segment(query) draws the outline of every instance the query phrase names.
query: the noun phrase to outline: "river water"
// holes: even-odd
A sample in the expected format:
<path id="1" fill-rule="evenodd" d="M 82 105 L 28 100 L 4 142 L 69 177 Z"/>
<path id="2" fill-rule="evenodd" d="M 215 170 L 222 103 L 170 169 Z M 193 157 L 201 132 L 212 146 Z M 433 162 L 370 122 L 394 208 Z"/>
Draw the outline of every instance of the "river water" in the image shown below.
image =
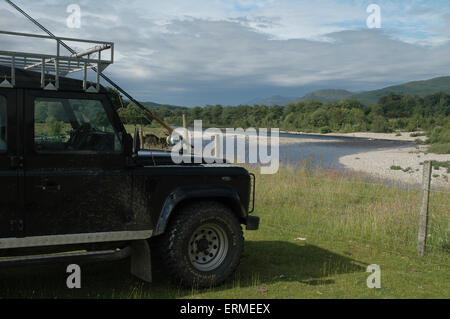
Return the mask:
<path id="1" fill-rule="evenodd" d="M 415 144 L 411 142 L 363 138 L 302 134 L 280 133 L 279 159 L 281 165 L 285 164 L 294 165 L 304 163 L 312 167 L 321 167 L 327 169 L 345 169 L 345 167 L 339 163 L 339 158 L 348 155 L 384 149 L 406 147 L 410 147 Z M 246 164 L 249 158 L 248 154 L 249 152 L 248 142 L 246 142 L 245 156 L 246 154 Z M 204 147 L 211 142 L 211 139 L 205 139 L 202 143 Z M 290 143 L 283 143 L 283 138 L 290 138 Z M 223 145 L 224 153 L 226 153 L 226 145 Z M 270 146 L 267 153 L 271 157 Z M 237 152 L 237 145 L 235 145 L 235 155 Z"/>
<path id="2" fill-rule="evenodd" d="M 314 166 L 320 166 L 324 168 L 335 169 L 345 169 L 339 162 L 339 158 L 348 155 L 384 149 L 404 147 L 409 147 L 415 144 L 410 142 L 349 137 L 322 136 L 303 134 L 299 135 L 295 134 L 280 134 L 280 137 L 287 137 L 300 140 L 298 144 L 288 144 L 280 145 L 280 163 L 289 164 L 294 164 L 304 162 L 308 163 Z M 309 140 L 315 140 L 318 142 L 312 142 Z M 309 142 L 302 142 L 307 139 Z"/>

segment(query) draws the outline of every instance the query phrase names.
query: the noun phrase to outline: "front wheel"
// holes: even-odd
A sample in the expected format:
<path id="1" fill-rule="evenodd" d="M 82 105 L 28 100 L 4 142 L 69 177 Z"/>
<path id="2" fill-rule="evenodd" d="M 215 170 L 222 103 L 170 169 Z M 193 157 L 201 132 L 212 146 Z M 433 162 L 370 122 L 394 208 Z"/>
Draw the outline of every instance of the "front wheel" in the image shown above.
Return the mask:
<path id="1" fill-rule="evenodd" d="M 186 286 L 195 287 L 206 287 L 215 286 L 223 282 L 235 271 L 239 264 L 243 248 L 243 233 L 238 219 L 229 208 L 219 202 L 196 202 L 181 209 L 171 220 L 165 233 L 159 240 L 159 248 L 165 268 L 172 279 Z"/>

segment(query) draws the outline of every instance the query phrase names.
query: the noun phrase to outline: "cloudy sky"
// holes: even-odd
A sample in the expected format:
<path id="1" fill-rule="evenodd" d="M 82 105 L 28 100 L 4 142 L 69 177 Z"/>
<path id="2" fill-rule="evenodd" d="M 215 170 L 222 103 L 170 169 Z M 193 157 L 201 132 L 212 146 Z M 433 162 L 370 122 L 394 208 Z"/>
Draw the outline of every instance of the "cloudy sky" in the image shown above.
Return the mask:
<path id="1" fill-rule="evenodd" d="M 111 41 L 116 44 L 116 62 L 105 72 L 139 100 L 190 106 L 210 104 L 233 105 L 246 102 L 255 98 L 275 95 L 300 96 L 315 89 L 336 88 L 357 91 L 375 89 L 395 84 L 450 74 L 450 0 L 369 0 L 317 0 L 313 1 L 293 0 L 98 0 L 40 0 L 13 0 L 22 8 L 57 35 Z M 0 30 L 38 32 L 37 28 L 0 0 Z M 367 24 L 368 6 L 376 3 L 381 10 L 381 28 L 370 29 Z M 81 28 L 69 28 L 67 23 L 69 4 L 77 4 L 81 9 Z M 20 44 L 0 36 L 0 50 L 17 50 Z"/>

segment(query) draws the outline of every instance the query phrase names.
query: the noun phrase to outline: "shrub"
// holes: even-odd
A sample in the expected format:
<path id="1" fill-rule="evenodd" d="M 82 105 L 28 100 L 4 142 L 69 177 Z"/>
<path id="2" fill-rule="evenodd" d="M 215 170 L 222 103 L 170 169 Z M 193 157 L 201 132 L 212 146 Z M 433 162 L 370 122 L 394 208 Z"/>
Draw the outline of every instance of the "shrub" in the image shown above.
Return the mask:
<path id="1" fill-rule="evenodd" d="M 426 134 L 422 132 L 418 132 L 414 133 L 412 133 L 411 132 L 410 137 L 419 137 L 426 136 Z"/>
<path id="2" fill-rule="evenodd" d="M 447 168 L 447 173 L 450 173 L 450 161 L 443 162 L 437 161 L 432 161 L 433 169 L 438 170 L 442 167 L 445 168 Z"/>
<path id="3" fill-rule="evenodd" d="M 450 143 L 446 143 L 442 144 L 438 143 L 439 144 L 434 144 L 427 150 L 431 153 L 442 154 L 450 154 Z"/>
<path id="4" fill-rule="evenodd" d="M 373 121 L 371 128 L 372 131 L 378 133 L 387 133 L 392 132 L 392 130 L 389 126 L 389 123 L 386 118 L 385 118 L 381 116 L 376 116 Z"/>
<path id="5" fill-rule="evenodd" d="M 421 139 L 418 138 L 417 140 L 416 138 L 414 142 L 419 145 L 429 144 L 429 139 L 425 140 L 425 141 Z"/>
<path id="6" fill-rule="evenodd" d="M 320 128 L 320 133 L 323 134 L 331 133 L 333 131 L 329 128 L 331 127 L 325 126 L 324 126 Z"/>
<path id="7" fill-rule="evenodd" d="M 342 132 L 345 133 L 349 133 L 353 132 L 353 128 L 351 124 L 348 123 L 344 125 L 342 129 Z"/>

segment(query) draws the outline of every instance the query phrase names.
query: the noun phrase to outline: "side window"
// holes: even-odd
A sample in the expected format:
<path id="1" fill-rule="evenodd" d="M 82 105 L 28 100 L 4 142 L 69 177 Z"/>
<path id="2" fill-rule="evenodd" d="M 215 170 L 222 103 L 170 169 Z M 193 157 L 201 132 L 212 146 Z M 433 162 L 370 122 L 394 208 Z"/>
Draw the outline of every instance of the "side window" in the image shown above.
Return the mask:
<path id="1" fill-rule="evenodd" d="M 0 96 L 0 153 L 6 152 L 7 150 L 7 109 L 6 98 L 2 96 Z"/>
<path id="2" fill-rule="evenodd" d="M 36 98 L 34 104 L 34 113 L 35 117 L 34 132 L 35 151 L 40 152 L 86 152 L 109 153 L 117 153 L 122 151 L 122 146 L 102 104 L 99 100 L 56 99 L 56 98 Z"/>

